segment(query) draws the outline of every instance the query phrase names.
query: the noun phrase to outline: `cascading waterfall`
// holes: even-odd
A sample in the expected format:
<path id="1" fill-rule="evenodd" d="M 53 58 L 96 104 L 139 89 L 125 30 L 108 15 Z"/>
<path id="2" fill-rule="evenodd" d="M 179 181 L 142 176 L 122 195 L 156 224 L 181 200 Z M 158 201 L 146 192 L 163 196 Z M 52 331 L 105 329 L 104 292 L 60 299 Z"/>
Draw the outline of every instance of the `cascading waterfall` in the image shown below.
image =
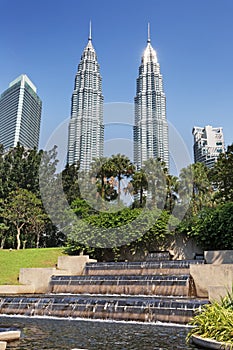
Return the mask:
<path id="1" fill-rule="evenodd" d="M 209 301 L 205 300 L 196 300 L 192 279 L 189 273 L 189 266 L 193 263 L 204 263 L 200 260 L 186 261 L 161 260 L 161 255 L 157 261 L 110 263 L 87 263 L 85 270 L 85 274 L 81 276 L 52 276 L 50 283 L 51 291 L 49 295 L 6 297 L 0 297 L 0 314 L 15 315 L 83 318 L 139 321 L 148 322 L 171 322 L 183 324 L 188 323 L 196 310 Z"/>

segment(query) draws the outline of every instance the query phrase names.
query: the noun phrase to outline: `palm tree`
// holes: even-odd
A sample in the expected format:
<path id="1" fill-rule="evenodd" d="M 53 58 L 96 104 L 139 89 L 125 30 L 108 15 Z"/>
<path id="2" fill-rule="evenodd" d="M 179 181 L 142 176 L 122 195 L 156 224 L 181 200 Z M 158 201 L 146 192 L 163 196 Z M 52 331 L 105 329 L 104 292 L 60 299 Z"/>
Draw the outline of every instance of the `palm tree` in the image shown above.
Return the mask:
<path id="1" fill-rule="evenodd" d="M 202 163 L 196 163 L 190 165 L 187 167 L 182 169 L 180 175 L 180 190 L 179 195 L 180 193 L 181 201 L 188 207 L 189 203 L 191 202 L 190 210 L 189 210 L 191 214 L 195 214 L 205 206 L 213 206 L 213 188 L 209 180 L 208 175 L 208 168 Z"/>
<path id="2" fill-rule="evenodd" d="M 166 197 L 166 202 L 165 209 L 172 213 L 173 209 L 174 209 L 175 203 L 179 197 L 178 195 L 179 187 L 179 181 L 178 177 L 168 174 L 166 177 L 167 192 Z"/>
<path id="3" fill-rule="evenodd" d="M 97 191 L 97 202 L 99 198 L 100 200 L 101 198 L 101 207 L 106 208 L 105 204 L 106 205 L 105 201 L 111 201 L 117 198 L 117 192 L 115 188 L 115 184 L 113 180 L 112 173 L 112 164 L 109 158 L 103 157 L 101 158 L 95 158 L 91 165 L 90 176 L 91 183 L 98 187 L 97 188 L 95 187 Z"/>
<path id="4" fill-rule="evenodd" d="M 99 185 L 97 189 L 97 191 L 100 195 L 101 198 L 104 199 L 105 189 L 105 184 L 107 180 L 108 172 L 108 158 L 104 157 L 100 157 L 102 158 L 95 158 L 91 164 L 91 172 L 90 170 L 91 177 L 96 179 L 97 181 L 97 185 Z"/>
<path id="5" fill-rule="evenodd" d="M 80 197 L 80 192 L 78 180 L 79 180 L 79 162 L 75 163 L 77 164 L 73 163 L 72 165 L 67 164 L 65 168 L 62 172 L 62 184 L 64 192 L 66 195 L 69 204 L 71 204 L 75 199 Z"/>
<path id="6" fill-rule="evenodd" d="M 148 196 L 151 197 L 151 204 L 154 208 L 156 206 L 158 207 L 162 207 L 165 205 L 166 195 L 166 180 L 167 170 L 165 162 L 161 161 L 162 160 L 158 158 L 158 159 L 151 158 L 149 159 L 143 163 L 143 167 L 142 168 L 147 178 L 148 186 Z"/>
<path id="7" fill-rule="evenodd" d="M 135 167 L 128 157 L 124 155 L 118 154 L 114 155 L 113 154 L 109 160 L 109 170 L 112 174 L 112 176 L 116 177 L 117 181 L 118 191 L 117 189 L 118 195 L 118 206 L 120 203 L 121 183 L 121 179 L 122 181 L 126 176 L 128 178 L 133 175 L 134 171 L 135 171 Z"/>
<path id="8" fill-rule="evenodd" d="M 213 184 L 215 191 L 214 197 L 218 201 L 222 202 L 233 201 L 233 144 L 228 146 L 226 152 L 221 154 L 218 158 L 217 162 L 214 167 L 210 170 L 209 175 L 210 180 Z"/>
<path id="9" fill-rule="evenodd" d="M 147 177 L 143 169 L 141 169 L 141 170 L 134 173 L 132 179 L 131 183 L 132 185 L 132 189 L 134 194 L 138 194 L 139 192 L 139 201 L 140 207 L 143 207 L 143 202 L 145 191 L 147 191 L 148 187 L 148 184 Z"/>

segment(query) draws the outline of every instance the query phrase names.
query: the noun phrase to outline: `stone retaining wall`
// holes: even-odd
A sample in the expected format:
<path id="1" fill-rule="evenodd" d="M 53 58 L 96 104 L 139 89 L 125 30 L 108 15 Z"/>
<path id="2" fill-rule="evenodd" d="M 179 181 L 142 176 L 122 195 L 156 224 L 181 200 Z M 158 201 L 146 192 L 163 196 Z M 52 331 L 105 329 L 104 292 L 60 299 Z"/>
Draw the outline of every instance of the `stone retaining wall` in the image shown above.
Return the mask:
<path id="1" fill-rule="evenodd" d="M 59 256 L 58 261 L 57 267 L 51 268 L 21 268 L 19 275 L 19 281 L 20 285 L 4 285 L 0 286 L 0 294 L 4 295 L 9 294 L 24 294 L 43 293 L 47 293 L 50 291 L 49 282 L 52 275 L 82 275 L 86 262 L 94 262 L 97 260 L 89 259 L 89 255 L 82 255 L 78 256 Z"/>
<path id="2" fill-rule="evenodd" d="M 233 264 L 222 264 L 218 265 L 210 264 L 205 264 L 201 265 L 190 265 L 190 273 L 194 281 L 196 292 L 197 297 L 204 298 L 214 299 L 218 299 L 222 296 L 226 296 L 227 292 L 232 290 L 233 282 Z"/>

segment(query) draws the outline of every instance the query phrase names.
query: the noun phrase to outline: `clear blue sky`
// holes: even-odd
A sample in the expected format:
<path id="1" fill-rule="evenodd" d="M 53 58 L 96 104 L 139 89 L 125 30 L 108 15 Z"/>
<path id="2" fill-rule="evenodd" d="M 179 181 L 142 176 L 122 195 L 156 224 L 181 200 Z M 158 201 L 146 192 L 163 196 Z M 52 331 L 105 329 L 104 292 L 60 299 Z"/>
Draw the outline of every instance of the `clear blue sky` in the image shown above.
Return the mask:
<path id="1" fill-rule="evenodd" d="M 43 106 L 40 145 L 42 149 L 53 130 L 70 115 L 70 103 L 76 70 L 83 50 L 87 43 L 90 18 L 92 20 L 93 34 L 93 44 L 96 50 L 103 80 L 103 91 L 105 102 L 124 102 L 133 103 L 136 89 L 136 81 L 142 53 L 146 45 L 147 35 L 147 22 L 151 22 L 151 42 L 157 52 L 164 80 L 164 87 L 167 99 L 167 120 L 176 127 L 192 154 L 192 127 L 210 125 L 223 127 L 226 145 L 233 143 L 233 0 L 116 0 L 91 0 L 87 1 L 73 0 L 0 0 L 0 93 L 5 90 L 10 82 L 22 73 L 27 74 L 37 87 L 39 95 L 43 102 Z"/>

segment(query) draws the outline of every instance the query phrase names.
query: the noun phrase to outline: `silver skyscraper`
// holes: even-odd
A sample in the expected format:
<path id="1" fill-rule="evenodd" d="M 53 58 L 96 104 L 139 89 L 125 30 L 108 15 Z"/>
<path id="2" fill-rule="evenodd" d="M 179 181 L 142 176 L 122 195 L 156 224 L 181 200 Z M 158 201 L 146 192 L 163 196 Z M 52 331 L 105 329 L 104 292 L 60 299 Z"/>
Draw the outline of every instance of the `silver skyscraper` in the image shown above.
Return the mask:
<path id="1" fill-rule="evenodd" d="M 91 24 L 90 27 L 90 32 L 87 45 L 84 50 L 78 68 L 75 79 L 74 90 L 72 96 L 71 117 L 69 125 L 68 146 L 68 165 L 80 161 L 80 170 L 88 171 L 93 158 L 99 158 L 103 156 L 104 138 L 103 111 L 102 79 L 100 74 L 100 70 L 95 50 L 92 44 L 91 29 Z"/>
<path id="2" fill-rule="evenodd" d="M 147 46 L 142 56 L 141 63 L 139 70 L 139 75 L 137 79 L 136 95 L 135 100 L 135 114 L 134 137 L 134 162 L 138 169 L 140 169 L 145 161 L 151 158 L 155 159 L 159 158 L 166 163 L 168 169 L 169 167 L 168 129 L 166 117 L 166 99 L 163 87 L 163 79 L 161 74 L 156 52 L 151 45 L 150 34 L 150 28 L 148 24 L 148 35 Z"/>
<path id="3" fill-rule="evenodd" d="M 200 162 L 205 164 L 209 168 L 214 166 L 220 154 L 225 152 L 225 148 L 224 141 L 223 131 L 222 127 L 213 127 L 209 125 L 203 127 L 194 127 L 192 132 L 194 137 L 194 147 L 193 145 L 194 153 L 194 159 L 195 163 Z"/>
<path id="4" fill-rule="evenodd" d="M 0 95 L 0 143 L 3 144 L 5 150 L 14 147 L 19 143 L 23 146 L 31 149 L 38 146 L 39 141 L 40 127 L 42 102 L 37 94 L 37 90 L 35 86 L 25 74 L 23 74 L 11 82 L 8 89 Z"/>

